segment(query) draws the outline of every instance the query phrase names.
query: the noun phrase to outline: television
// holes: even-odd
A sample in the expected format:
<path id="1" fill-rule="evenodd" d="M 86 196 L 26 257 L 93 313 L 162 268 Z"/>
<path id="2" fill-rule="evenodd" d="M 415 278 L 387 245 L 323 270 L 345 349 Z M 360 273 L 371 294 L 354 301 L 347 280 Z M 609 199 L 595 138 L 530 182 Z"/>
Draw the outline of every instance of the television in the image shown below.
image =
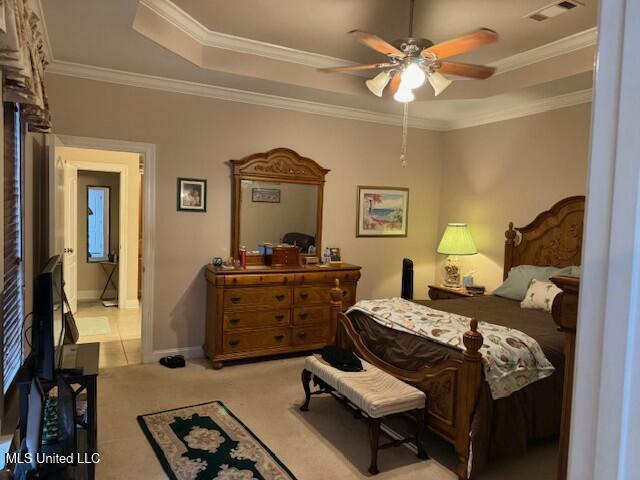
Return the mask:
<path id="1" fill-rule="evenodd" d="M 36 276 L 34 286 L 34 305 L 31 336 L 32 342 L 32 350 L 31 354 L 33 373 L 40 378 L 46 380 L 53 380 L 57 363 L 56 350 L 61 351 L 58 347 L 62 345 L 64 330 L 64 283 L 62 259 L 59 254 L 50 258 L 43 270 Z"/>

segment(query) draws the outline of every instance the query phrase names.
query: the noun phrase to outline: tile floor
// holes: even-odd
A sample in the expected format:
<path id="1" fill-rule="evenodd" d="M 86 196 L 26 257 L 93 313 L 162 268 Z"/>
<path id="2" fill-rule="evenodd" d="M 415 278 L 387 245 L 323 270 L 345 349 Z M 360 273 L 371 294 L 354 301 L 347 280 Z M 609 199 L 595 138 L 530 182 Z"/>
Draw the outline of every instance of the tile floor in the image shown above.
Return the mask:
<path id="1" fill-rule="evenodd" d="M 141 364 L 141 308 L 133 309 L 120 309 L 116 307 L 104 307 L 101 302 L 95 301 L 88 302 L 78 302 L 78 309 L 75 316 L 81 333 L 78 343 L 100 342 L 100 368 Z M 93 329 L 86 323 L 92 320 L 101 324 L 98 328 Z M 82 330 L 93 333 L 82 335 Z M 105 317 L 108 321 L 108 326 L 104 324 Z"/>

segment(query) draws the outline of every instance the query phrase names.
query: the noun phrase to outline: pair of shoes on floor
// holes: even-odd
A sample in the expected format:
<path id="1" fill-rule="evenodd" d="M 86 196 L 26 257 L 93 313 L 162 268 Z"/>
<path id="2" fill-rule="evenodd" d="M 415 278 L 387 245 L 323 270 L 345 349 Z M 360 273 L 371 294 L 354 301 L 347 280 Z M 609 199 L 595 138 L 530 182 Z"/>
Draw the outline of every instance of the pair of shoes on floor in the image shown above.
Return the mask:
<path id="1" fill-rule="evenodd" d="M 181 355 L 162 357 L 159 362 L 162 365 L 168 368 L 180 368 L 185 367 L 186 363 L 184 357 Z"/>

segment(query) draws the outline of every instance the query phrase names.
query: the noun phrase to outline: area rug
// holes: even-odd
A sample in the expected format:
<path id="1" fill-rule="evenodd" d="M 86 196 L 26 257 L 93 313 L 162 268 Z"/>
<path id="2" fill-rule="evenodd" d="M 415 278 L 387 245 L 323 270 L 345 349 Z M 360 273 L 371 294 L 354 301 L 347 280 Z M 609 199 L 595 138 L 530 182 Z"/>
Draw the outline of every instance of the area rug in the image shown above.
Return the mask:
<path id="1" fill-rule="evenodd" d="M 215 401 L 197 405 L 138 416 L 138 421 L 168 477 L 173 480 L 294 480 L 295 476 L 287 468 L 222 402 Z"/>
<path id="2" fill-rule="evenodd" d="M 110 335 L 112 332 L 108 318 L 103 316 L 99 316 L 97 317 L 80 317 L 75 319 L 80 337 L 103 335 Z"/>

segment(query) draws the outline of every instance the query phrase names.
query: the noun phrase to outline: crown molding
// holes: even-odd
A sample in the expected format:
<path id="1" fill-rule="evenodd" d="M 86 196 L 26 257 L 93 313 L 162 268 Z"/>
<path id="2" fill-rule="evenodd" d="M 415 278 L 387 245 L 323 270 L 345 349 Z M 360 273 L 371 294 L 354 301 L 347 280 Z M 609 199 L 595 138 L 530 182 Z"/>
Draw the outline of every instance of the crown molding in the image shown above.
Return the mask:
<path id="1" fill-rule="evenodd" d="M 303 65 L 314 68 L 321 68 L 337 66 L 351 66 L 357 63 L 343 59 L 316 53 L 291 48 L 283 46 L 218 32 L 210 30 L 186 12 L 169 0 L 141 0 L 140 4 L 148 8 L 204 46 L 228 50 L 240 53 L 255 55 L 281 61 Z"/>
<path id="2" fill-rule="evenodd" d="M 402 126 L 402 115 L 382 113 L 342 106 L 285 97 L 218 86 L 124 71 L 62 61 L 54 61 L 47 69 L 48 73 L 136 87 L 151 89 L 230 101 L 340 118 L 397 126 Z M 443 131 L 448 128 L 448 122 L 415 117 L 408 120 L 411 128 Z"/>
<path id="3" fill-rule="evenodd" d="M 236 102 L 359 121 L 396 126 L 402 126 L 402 116 L 304 100 L 296 99 L 217 86 L 142 74 L 68 62 L 54 61 L 47 69 L 47 73 L 110 83 Z M 536 114 L 589 102 L 592 98 L 592 89 L 587 89 L 559 96 L 530 101 L 516 106 L 458 120 L 430 119 L 410 116 L 409 123 L 410 128 L 440 131 L 446 131 L 472 127 Z"/>
<path id="4" fill-rule="evenodd" d="M 43 11 L 41 0 L 33 0 L 32 3 L 33 8 L 36 14 L 40 20 L 40 24 L 42 28 L 42 33 L 45 52 L 45 57 L 48 62 L 52 62 L 54 59 L 53 54 L 53 50 L 51 45 L 50 38 L 48 33 L 46 20 L 44 14 L 44 9 Z"/>
<path id="5" fill-rule="evenodd" d="M 524 52 L 513 55 L 489 64 L 497 69 L 496 75 L 502 74 L 510 71 L 518 69 L 584 48 L 596 45 L 597 39 L 597 27 L 591 28 Z"/>
<path id="6" fill-rule="evenodd" d="M 593 93 L 591 88 L 566 94 L 527 102 L 513 107 L 509 107 L 486 114 L 471 116 L 464 119 L 449 121 L 448 124 L 450 130 L 455 130 L 488 124 L 528 116 L 577 105 L 591 102 Z"/>

